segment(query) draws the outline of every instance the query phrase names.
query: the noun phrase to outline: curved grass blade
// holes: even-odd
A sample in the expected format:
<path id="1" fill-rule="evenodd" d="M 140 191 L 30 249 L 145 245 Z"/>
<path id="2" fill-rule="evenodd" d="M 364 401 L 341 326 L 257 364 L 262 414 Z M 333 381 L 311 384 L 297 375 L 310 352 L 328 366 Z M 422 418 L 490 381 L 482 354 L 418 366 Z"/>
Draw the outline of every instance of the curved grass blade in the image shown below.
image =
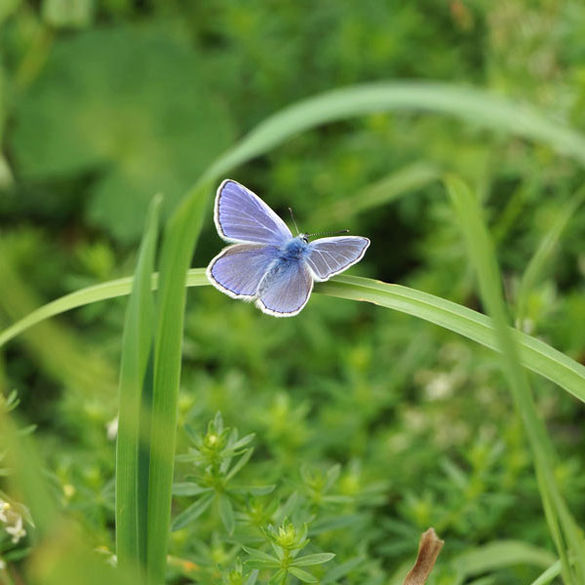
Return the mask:
<path id="1" fill-rule="evenodd" d="M 413 191 L 420 189 L 437 180 L 441 177 L 441 173 L 435 166 L 425 162 L 417 162 L 393 172 L 373 184 L 369 185 L 352 196 L 340 199 L 327 205 L 321 205 L 310 215 L 310 224 L 317 229 L 325 225 L 341 224 L 358 213 L 390 202 Z"/>
<path id="2" fill-rule="evenodd" d="M 585 165 L 585 140 L 581 134 L 549 118 L 532 106 L 511 101 L 477 89 L 444 83 L 411 81 L 413 82 L 385 82 L 366 84 L 333 90 L 305 100 L 284 109 L 262 122 L 237 145 L 216 161 L 204 176 L 216 179 L 234 168 L 274 147 L 288 138 L 308 129 L 327 123 L 365 114 L 387 111 L 423 111 L 450 115 L 493 130 L 500 131 L 547 144 L 559 153 L 569 156 Z"/>
<path id="3" fill-rule="evenodd" d="M 561 561 L 563 578 L 567 584 L 572 583 L 576 585 L 585 583 L 585 547 L 577 525 L 568 508 L 558 486 L 554 471 L 555 454 L 544 424 L 538 415 L 526 373 L 520 364 L 520 358 L 515 339 L 507 324 L 507 314 L 501 287 L 501 278 L 489 234 L 482 217 L 480 205 L 467 186 L 456 177 L 447 177 L 446 185 L 461 227 L 471 261 L 476 271 L 480 294 L 492 319 L 502 365 L 518 414 L 523 422 L 535 462 L 540 492 L 551 533 Z M 576 561 L 573 568 L 569 561 L 571 551 Z"/>
<path id="4" fill-rule="evenodd" d="M 472 577 L 492 572 L 502 568 L 516 565 L 521 566 L 529 565 L 545 569 L 556 562 L 556 557 L 549 551 L 522 541 L 505 540 L 492 542 L 467 551 L 454 558 L 451 562 L 465 581 Z"/>
<path id="5" fill-rule="evenodd" d="M 581 187 L 563 207 L 552 227 L 542 240 L 523 273 L 518 287 L 516 307 L 516 321 L 519 327 L 522 327 L 526 313 L 526 308 L 528 297 L 534 286 L 544 271 L 552 256 L 565 229 L 570 221 L 574 216 L 577 210 L 583 203 L 585 199 L 585 187 Z"/>
<path id="6" fill-rule="evenodd" d="M 314 292 L 339 298 L 366 302 L 405 313 L 427 321 L 458 334 L 490 349 L 497 350 L 497 344 L 490 318 L 473 310 L 437 296 L 400 285 L 386 283 L 368 278 L 340 275 L 326 282 L 316 284 Z M 516 330 L 512 329 L 519 347 L 521 361 L 524 366 L 553 382 L 580 400 L 585 403 L 585 366 L 540 340 Z M 16 323 L 10 328 L 13 332 L 10 339 L 41 321 L 66 311 L 92 303 L 129 294 L 132 281 L 130 277 L 83 289 L 43 306 L 23 320 Z M 203 268 L 189 270 L 186 282 L 188 287 L 205 286 L 209 284 Z M 153 275 L 152 283 L 155 288 L 158 282 L 157 275 Z"/>
<path id="7" fill-rule="evenodd" d="M 161 199 L 158 195 L 151 204 L 138 257 L 137 266 L 127 307 L 123 334 L 119 398 L 119 416 L 116 461 L 116 550 L 120 567 L 134 567 L 146 564 L 146 541 L 147 527 L 146 516 L 148 497 L 148 456 L 145 441 L 150 415 L 149 390 L 152 386 L 152 371 L 149 379 L 147 366 L 152 354 L 154 306 L 152 282 L 158 233 L 158 221 Z"/>
<path id="8" fill-rule="evenodd" d="M 554 581 L 561 573 L 561 562 L 557 561 L 546 570 L 535 580 L 530 585 L 547 585 Z"/>

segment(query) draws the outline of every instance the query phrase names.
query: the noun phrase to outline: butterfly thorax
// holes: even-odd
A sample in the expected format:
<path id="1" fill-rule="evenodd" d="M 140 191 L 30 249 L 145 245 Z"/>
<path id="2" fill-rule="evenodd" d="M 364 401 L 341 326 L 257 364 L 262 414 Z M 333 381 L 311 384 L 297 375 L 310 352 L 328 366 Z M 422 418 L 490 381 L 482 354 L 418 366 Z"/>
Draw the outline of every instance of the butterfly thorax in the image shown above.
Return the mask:
<path id="1" fill-rule="evenodd" d="M 280 251 L 280 259 L 287 261 L 299 260 L 305 257 L 309 252 L 308 242 L 305 236 L 302 234 L 294 238 L 293 238 L 283 245 Z"/>

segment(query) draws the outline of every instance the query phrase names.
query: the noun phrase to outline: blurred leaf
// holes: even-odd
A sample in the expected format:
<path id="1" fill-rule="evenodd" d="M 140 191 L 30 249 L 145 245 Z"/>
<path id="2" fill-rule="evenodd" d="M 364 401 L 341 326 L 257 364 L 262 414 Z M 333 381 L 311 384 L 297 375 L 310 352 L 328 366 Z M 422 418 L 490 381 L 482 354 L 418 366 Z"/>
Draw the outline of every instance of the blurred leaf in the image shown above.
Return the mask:
<path id="1" fill-rule="evenodd" d="M 48 24 L 57 28 L 64 27 L 69 27 L 82 28 L 91 24 L 94 10 L 94 0 L 44 0 L 42 7 L 43 18 Z"/>
<path id="2" fill-rule="evenodd" d="M 336 556 L 332 553 L 316 553 L 312 554 L 303 556 L 296 559 L 292 562 L 293 565 L 298 567 L 305 566 L 309 566 L 323 564 L 331 560 Z"/>
<path id="3" fill-rule="evenodd" d="M 296 567 L 289 567 L 288 571 L 293 575 L 303 582 L 308 583 L 317 583 L 319 580 L 308 572 L 303 570 Z"/>
<path id="4" fill-rule="evenodd" d="M 133 241 L 140 235 L 148 204 L 153 193 L 160 192 L 165 196 L 165 211 L 167 215 L 192 182 L 230 141 L 231 133 L 227 115 L 207 93 L 196 55 L 187 47 L 156 31 L 126 27 L 89 31 L 57 42 L 42 73 L 17 105 L 11 143 L 18 171 L 26 180 L 48 179 L 100 168 L 100 177 L 93 187 L 93 196 L 88 208 L 89 219 L 124 242 Z"/>
<path id="5" fill-rule="evenodd" d="M 524 319 L 526 315 L 526 309 L 528 301 L 528 297 L 535 285 L 542 276 L 554 255 L 556 249 L 566 227 L 573 218 L 585 199 L 585 188 L 580 188 L 568 201 L 559 212 L 555 222 L 544 236 L 522 275 L 518 288 L 516 305 L 516 318 L 519 328 L 523 328 Z"/>
<path id="6" fill-rule="evenodd" d="M 212 488 L 206 487 L 202 487 L 195 483 L 191 482 L 178 482 L 173 484 L 173 495 L 178 496 L 192 496 L 211 491 Z"/>
<path id="7" fill-rule="evenodd" d="M 533 581 L 531 585 L 547 585 L 557 578 L 561 572 L 561 562 L 557 561 L 541 574 L 537 579 Z"/>
<path id="8" fill-rule="evenodd" d="M 451 562 L 466 578 L 499 569 L 506 566 L 515 565 L 531 565 L 546 568 L 553 564 L 557 558 L 547 550 L 521 541 L 499 541 L 485 545 L 476 549 L 472 549 L 458 556 Z"/>
<path id="9" fill-rule="evenodd" d="M 174 531 L 178 530 L 186 526 L 198 518 L 202 513 L 206 511 L 215 497 L 215 493 L 207 493 L 187 508 L 173 520 L 170 530 Z"/>
<path id="10" fill-rule="evenodd" d="M 311 216 L 311 224 L 316 226 L 340 223 L 365 210 L 385 205 L 398 198 L 411 192 L 422 188 L 437 180 L 440 176 L 439 170 L 429 163 L 421 161 L 392 172 L 375 183 L 367 186 L 356 194 L 344 199 L 340 198 L 329 204 L 319 206 Z"/>
<path id="11" fill-rule="evenodd" d="M 17 8 L 20 4 L 21 0 L 3 0 L 0 3 L 0 24 L 12 14 Z"/>
<path id="12" fill-rule="evenodd" d="M 219 513 L 223 524 L 227 531 L 229 535 L 233 534 L 235 527 L 235 517 L 233 508 L 232 503 L 229 497 L 224 494 L 220 494 L 218 498 Z"/>

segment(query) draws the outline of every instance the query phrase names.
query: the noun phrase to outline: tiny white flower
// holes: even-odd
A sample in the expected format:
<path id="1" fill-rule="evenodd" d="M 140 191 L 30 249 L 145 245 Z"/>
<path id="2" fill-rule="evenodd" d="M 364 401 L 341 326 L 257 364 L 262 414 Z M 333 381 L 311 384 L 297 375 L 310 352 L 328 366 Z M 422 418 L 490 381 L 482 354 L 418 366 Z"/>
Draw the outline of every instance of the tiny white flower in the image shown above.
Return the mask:
<path id="1" fill-rule="evenodd" d="M 453 387 L 453 377 L 449 374 L 445 372 L 439 372 L 426 384 L 425 389 L 427 396 L 429 400 L 437 400 L 449 396 Z"/>
<path id="2" fill-rule="evenodd" d="M 15 519 L 15 523 L 10 526 L 6 526 L 5 530 L 8 534 L 12 536 L 12 543 L 17 544 L 20 540 L 20 539 L 26 536 L 26 530 L 24 529 L 22 517 L 19 514 Z"/>

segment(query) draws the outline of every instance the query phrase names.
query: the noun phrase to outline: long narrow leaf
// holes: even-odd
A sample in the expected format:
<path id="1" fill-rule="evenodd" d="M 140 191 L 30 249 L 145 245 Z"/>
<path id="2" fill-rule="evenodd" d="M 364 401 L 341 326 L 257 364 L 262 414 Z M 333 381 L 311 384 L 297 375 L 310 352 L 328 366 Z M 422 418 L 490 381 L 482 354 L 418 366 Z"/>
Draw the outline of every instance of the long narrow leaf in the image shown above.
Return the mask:
<path id="1" fill-rule="evenodd" d="M 413 191 L 418 190 L 439 179 L 441 175 L 440 171 L 434 166 L 425 162 L 418 162 L 393 172 L 373 184 L 369 185 L 352 196 L 336 200 L 335 202 L 317 207 L 310 215 L 311 229 L 320 229 L 320 226 L 346 222 L 357 213 L 386 204 L 397 198 Z"/>
<path id="2" fill-rule="evenodd" d="M 151 205 L 143 238 L 138 257 L 137 267 L 127 308 L 122 345 L 119 410 L 116 464 L 116 545 L 119 562 L 122 567 L 144 564 L 146 559 L 145 543 L 146 527 L 145 515 L 148 495 L 148 469 L 139 470 L 139 451 L 143 452 L 141 434 L 141 420 L 149 416 L 148 408 L 142 408 L 143 385 L 152 383 L 145 378 L 148 360 L 152 352 L 154 304 L 151 282 L 151 276 L 153 271 L 158 231 L 158 218 L 161 201 L 160 197 L 156 197 Z"/>
<path id="3" fill-rule="evenodd" d="M 154 363 L 154 379 L 152 403 L 153 421 L 150 440 L 151 449 L 150 453 L 147 540 L 147 575 L 149 585 L 161 585 L 165 579 L 167 542 L 169 533 L 177 422 L 177 408 L 180 372 L 187 271 L 190 263 L 196 239 L 201 228 L 206 207 L 208 186 L 204 184 L 188 197 L 166 226 L 161 263 L 159 295 L 156 324 Z"/>
<path id="4" fill-rule="evenodd" d="M 520 327 L 523 325 L 528 297 L 537 281 L 541 276 L 555 249 L 565 229 L 577 210 L 583 203 L 585 199 L 585 187 L 581 187 L 563 207 L 552 227 L 542 240 L 523 273 L 518 289 L 517 298 L 516 319 Z"/>
<path id="5" fill-rule="evenodd" d="M 507 324 L 507 316 L 501 288 L 501 278 L 489 234 L 482 218 L 479 204 L 465 184 L 454 177 L 449 177 L 446 182 L 464 237 L 471 261 L 475 268 L 482 298 L 493 320 L 494 328 L 500 351 L 500 358 L 518 413 L 524 424 L 536 464 L 539 484 L 547 518 L 563 567 L 563 576 L 566 582 L 577 584 L 585 583 L 585 549 L 582 538 L 561 494 L 554 473 L 554 451 L 543 423 L 538 415 L 526 374 L 520 364 L 520 359 L 515 340 Z M 574 571 L 569 562 L 567 549 L 571 550 L 576 560 Z M 558 537 L 559 526 L 562 531 L 563 543 Z"/>
<path id="6" fill-rule="evenodd" d="M 339 298 L 367 302 L 415 316 L 461 335 L 493 350 L 498 350 L 491 318 L 470 309 L 434 295 L 396 284 L 390 284 L 372 279 L 342 275 L 316 285 L 315 292 Z M 540 340 L 513 329 L 523 365 L 553 382 L 585 403 L 585 366 Z M 132 280 L 127 278 L 113 281 L 78 291 L 42 307 L 26 319 L 13 324 L 10 339 L 45 319 L 87 304 L 129 294 Z M 186 285 L 192 287 L 209 285 L 204 269 L 198 268 L 189 270 Z M 157 286 L 158 278 L 153 275 L 153 286 Z"/>
<path id="7" fill-rule="evenodd" d="M 210 168 L 205 177 L 215 178 L 267 151 L 292 136 L 306 130 L 326 123 L 366 114 L 385 111 L 424 111 L 450 115 L 493 130 L 498 130 L 547 144 L 560 153 L 568 155 L 585 164 L 585 139 L 577 132 L 554 121 L 533 107 L 507 100 L 484 91 L 466 87 L 458 87 L 451 84 L 412 81 L 414 82 L 382 82 L 337 89 L 297 103 L 268 118 Z"/>

